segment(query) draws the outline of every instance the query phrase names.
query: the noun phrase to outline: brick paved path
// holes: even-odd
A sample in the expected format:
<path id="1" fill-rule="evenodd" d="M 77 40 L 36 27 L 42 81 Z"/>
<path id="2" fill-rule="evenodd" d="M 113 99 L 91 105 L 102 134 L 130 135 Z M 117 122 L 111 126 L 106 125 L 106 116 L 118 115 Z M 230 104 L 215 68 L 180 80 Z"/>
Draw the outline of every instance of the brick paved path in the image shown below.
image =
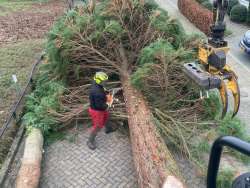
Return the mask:
<path id="1" fill-rule="evenodd" d="M 132 153 L 128 136 L 118 131 L 107 135 L 102 131 L 97 138 L 98 148 L 94 151 L 89 150 L 86 144 L 88 136 L 88 130 L 79 130 L 74 142 L 70 142 L 69 139 L 58 141 L 45 148 L 45 152 L 43 160 L 42 177 L 40 183 L 40 188 L 107 188 L 137 188 L 137 181 L 133 164 Z"/>

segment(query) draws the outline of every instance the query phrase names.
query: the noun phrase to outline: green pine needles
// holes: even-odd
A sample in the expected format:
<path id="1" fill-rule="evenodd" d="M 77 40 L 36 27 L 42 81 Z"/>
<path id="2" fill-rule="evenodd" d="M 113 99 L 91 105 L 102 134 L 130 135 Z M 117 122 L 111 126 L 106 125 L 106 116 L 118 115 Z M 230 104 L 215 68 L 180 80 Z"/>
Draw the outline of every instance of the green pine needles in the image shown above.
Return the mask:
<path id="1" fill-rule="evenodd" d="M 23 123 L 25 124 L 28 131 L 32 128 L 40 128 L 44 134 L 44 135 L 48 134 L 50 130 L 57 130 L 58 126 L 57 127 L 58 123 L 56 120 L 49 112 L 50 111 L 59 111 L 60 109 L 59 97 L 62 96 L 65 90 L 64 84 L 60 81 L 55 81 L 51 80 L 48 78 L 44 78 L 45 76 L 43 75 L 39 77 L 39 78 L 36 82 L 36 86 L 34 91 L 31 94 L 27 96 L 25 108 L 25 114 L 23 117 Z"/>

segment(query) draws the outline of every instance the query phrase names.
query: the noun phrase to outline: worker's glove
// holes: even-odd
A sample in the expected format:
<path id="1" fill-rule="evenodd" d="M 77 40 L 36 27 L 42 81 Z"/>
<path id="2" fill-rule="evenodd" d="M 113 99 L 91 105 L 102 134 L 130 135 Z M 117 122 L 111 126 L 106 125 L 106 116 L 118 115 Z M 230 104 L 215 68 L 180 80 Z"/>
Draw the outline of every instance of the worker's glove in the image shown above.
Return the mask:
<path id="1" fill-rule="evenodd" d="M 106 102 L 109 107 L 111 107 L 113 103 L 113 98 L 111 94 L 107 94 L 106 97 Z"/>

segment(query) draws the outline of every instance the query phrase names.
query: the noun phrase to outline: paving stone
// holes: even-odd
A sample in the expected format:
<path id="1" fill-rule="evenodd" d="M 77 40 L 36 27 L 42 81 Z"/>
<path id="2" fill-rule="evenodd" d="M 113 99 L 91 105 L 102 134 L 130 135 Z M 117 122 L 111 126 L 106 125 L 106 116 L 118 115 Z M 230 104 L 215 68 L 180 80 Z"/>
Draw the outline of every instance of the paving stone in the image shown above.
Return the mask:
<path id="1" fill-rule="evenodd" d="M 46 147 L 42 165 L 42 175 L 40 183 L 40 188 L 47 188 L 51 187 L 66 188 L 72 187 L 77 188 L 105 188 L 123 187 L 136 188 L 137 186 L 137 179 L 135 173 L 130 142 L 128 137 L 123 135 L 119 132 L 115 132 L 107 135 L 101 131 L 97 138 L 98 148 L 94 151 L 90 150 L 86 145 L 89 133 L 86 129 L 78 132 L 76 143 L 71 143 L 66 140 L 58 141 Z"/>

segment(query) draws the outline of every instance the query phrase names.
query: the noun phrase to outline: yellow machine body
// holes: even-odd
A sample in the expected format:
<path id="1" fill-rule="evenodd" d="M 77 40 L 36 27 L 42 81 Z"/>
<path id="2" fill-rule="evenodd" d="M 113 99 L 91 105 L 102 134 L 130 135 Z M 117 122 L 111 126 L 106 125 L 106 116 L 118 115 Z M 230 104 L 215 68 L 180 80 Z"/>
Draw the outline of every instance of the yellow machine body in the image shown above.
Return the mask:
<path id="1" fill-rule="evenodd" d="M 226 55 L 230 49 L 228 48 L 230 47 L 225 47 L 215 48 L 208 44 L 201 44 L 199 47 L 198 54 L 198 58 L 202 64 L 206 65 L 208 64 L 208 60 L 209 54 L 210 56 L 213 52 L 220 51 L 224 51 Z"/>
<path id="2" fill-rule="evenodd" d="M 199 62 L 205 67 L 206 71 L 212 75 L 216 75 L 219 76 L 222 81 L 220 87 L 218 88 L 220 93 L 221 99 L 223 105 L 222 118 L 224 117 L 227 111 L 228 105 L 228 91 L 229 89 L 232 93 L 234 98 L 234 105 L 233 115 L 234 117 L 237 113 L 239 108 L 240 102 L 240 92 L 239 87 L 237 81 L 237 76 L 235 73 L 228 64 L 226 64 L 220 69 L 217 68 L 209 64 L 209 63 L 208 59 L 211 54 L 219 51 L 223 51 L 226 55 L 227 54 L 229 50 L 229 46 L 216 48 L 208 44 L 203 44 L 199 46 L 198 57 Z"/>

